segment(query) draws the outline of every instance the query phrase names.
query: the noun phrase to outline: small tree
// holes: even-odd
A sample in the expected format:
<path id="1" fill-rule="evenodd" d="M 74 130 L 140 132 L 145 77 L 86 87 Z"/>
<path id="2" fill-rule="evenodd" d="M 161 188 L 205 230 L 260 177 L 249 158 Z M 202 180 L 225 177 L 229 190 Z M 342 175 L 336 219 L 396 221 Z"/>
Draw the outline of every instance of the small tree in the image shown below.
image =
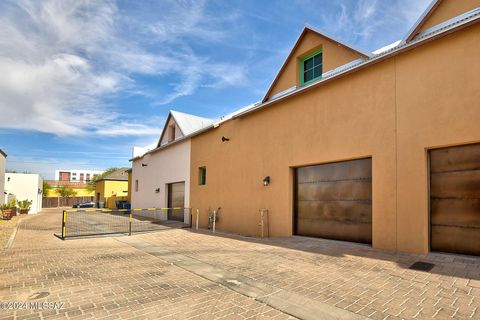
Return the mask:
<path id="1" fill-rule="evenodd" d="M 71 188 L 69 188 L 65 186 L 61 186 L 61 187 L 57 189 L 58 194 L 63 198 L 67 198 L 75 196 L 77 193 L 76 191 Z"/>
<path id="2" fill-rule="evenodd" d="M 120 169 L 116 167 L 112 167 L 105 170 L 105 171 L 98 175 L 93 179 L 88 182 L 86 188 L 89 191 L 95 191 L 96 187 L 96 183 L 97 181 L 102 179 L 106 176 Z"/>
<path id="3" fill-rule="evenodd" d="M 45 181 L 43 181 L 43 193 L 42 191 L 43 197 L 48 197 L 52 189 L 52 187 Z"/>

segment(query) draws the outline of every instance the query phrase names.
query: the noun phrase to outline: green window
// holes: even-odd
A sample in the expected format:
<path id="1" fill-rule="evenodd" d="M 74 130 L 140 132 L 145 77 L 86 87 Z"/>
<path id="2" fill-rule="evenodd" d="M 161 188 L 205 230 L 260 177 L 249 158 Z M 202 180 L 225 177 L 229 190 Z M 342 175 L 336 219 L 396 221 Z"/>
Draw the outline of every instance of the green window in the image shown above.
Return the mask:
<path id="1" fill-rule="evenodd" d="M 321 78 L 322 74 L 322 70 L 323 58 L 322 50 L 320 50 L 302 59 L 301 64 L 301 74 L 300 76 L 302 85 L 316 79 Z"/>
<path id="2" fill-rule="evenodd" d="M 206 167 L 200 167 L 199 170 L 199 185 L 206 185 Z"/>

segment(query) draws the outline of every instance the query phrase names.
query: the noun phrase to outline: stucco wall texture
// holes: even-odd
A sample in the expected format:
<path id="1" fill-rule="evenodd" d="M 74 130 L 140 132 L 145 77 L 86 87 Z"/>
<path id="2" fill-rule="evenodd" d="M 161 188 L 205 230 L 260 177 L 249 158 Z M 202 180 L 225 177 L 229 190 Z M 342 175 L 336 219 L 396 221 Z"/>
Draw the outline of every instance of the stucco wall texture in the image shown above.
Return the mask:
<path id="1" fill-rule="evenodd" d="M 478 125 L 480 118 L 480 24 L 476 24 L 423 45 L 297 95 L 284 99 L 261 110 L 225 123 L 217 128 L 193 137 L 191 148 L 191 182 L 190 203 L 193 210 L 200 209 L 200 226 L 206 226 L 208 209 L 221 207 L 217 229 L 242 234 L 259 236 L 260 209 L 269 209 L 269 228 L 271 236 L 292 236 L 293 214 L 293 167 L 367 157 L 372 157 L 372 216 L 373 248 L 423 253 L 429 251 L 428 149 L 469 143 L 480 142 L 480 132 Z M 207 185 L 198 186 L 198 168 L 202 166 L 207 166 Z M 266 175 L 271 177 L 271 184 L 265 188 L 261 181 Z M 221 136 L 230 138 L 229 142 L 221 142 Z"/>
<path id="2" fill-rule="evenodd" d="M 148 154 L 134 161 L 132 165 L 132 208 L 147 208 L 152 207 L 163 208 L 167 207 L 167 184 L 185 181 L 185 207 L 189 207 L 190 175 L 190 158 L 191 140 L 187 139 L 173 144 L 158 152 L 152 154 Z M 138 180 L 138 193 L 135 189 L 136 180 Z M 156 191 L 157 187 L 160 189 L 158 193 Z"/>

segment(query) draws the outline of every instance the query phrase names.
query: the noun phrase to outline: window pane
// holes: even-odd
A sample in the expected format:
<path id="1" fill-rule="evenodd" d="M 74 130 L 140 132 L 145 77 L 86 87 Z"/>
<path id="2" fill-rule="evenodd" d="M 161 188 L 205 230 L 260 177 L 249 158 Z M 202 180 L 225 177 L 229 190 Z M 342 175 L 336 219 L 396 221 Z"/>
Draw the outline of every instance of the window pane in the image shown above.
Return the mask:
<path id="1" fill-rule="evenodd" d="M 304 61 L 304 71 L 306 71 L 312 68 L 313 68 L 313 58 L 311 58 Z"/>
<path id="2" fill-rule="evenodd" d="M 199 170 L 199 184 L 201 185 L 205 185 L 206 183 L 206 167 L 200 167 Z"/>
<path id="3" fill-rule="evenodd" d="M 320 53 L 314 57 L 314 66 L 317 66 L 322 64 L 322 53 Z"/>
<path id="4" fill-rule="evenodd" d="M 307 82 L 313 79 L 313 69 L 310 70 L 305 72 L 304 73 L 304 82 Z"/>
<path id="5" fill-rule="evenodd" d="M 317 78 L 322 76 L 322 65 L 320 65 L 314 68 L 314 78 Z"/>

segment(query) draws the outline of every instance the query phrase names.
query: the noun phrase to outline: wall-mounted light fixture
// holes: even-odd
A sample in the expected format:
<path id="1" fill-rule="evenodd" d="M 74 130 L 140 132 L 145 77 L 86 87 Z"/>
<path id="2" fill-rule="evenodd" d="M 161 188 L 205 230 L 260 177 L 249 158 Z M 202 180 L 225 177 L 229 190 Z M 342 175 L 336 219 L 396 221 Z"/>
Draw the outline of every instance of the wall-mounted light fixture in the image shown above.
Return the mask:
<path id="1" fill-rule="evenodd" d="M 156 188 L 158 189 L 155 189 L 155 193 L 160 193 L 160 188 Z"/>
<path id="2" fill-rule="evenodd" d="M 142 163 L 142 167 L 147 167 L 148 165 L 144 163 Z"/>
<path id="3" fill-rule="evenodd" d="M 230 139 L 224 136 L 222 136 L 222 140 L 221 138 L 222 142 L 226 142 L 230 141 Z"/>
<path id="4" fill-rule="evenodd" d="M 266 176 L 263 180 L 263 184 L 264 186 L 268 186 L 270 183 L 270 176 Z"/>

